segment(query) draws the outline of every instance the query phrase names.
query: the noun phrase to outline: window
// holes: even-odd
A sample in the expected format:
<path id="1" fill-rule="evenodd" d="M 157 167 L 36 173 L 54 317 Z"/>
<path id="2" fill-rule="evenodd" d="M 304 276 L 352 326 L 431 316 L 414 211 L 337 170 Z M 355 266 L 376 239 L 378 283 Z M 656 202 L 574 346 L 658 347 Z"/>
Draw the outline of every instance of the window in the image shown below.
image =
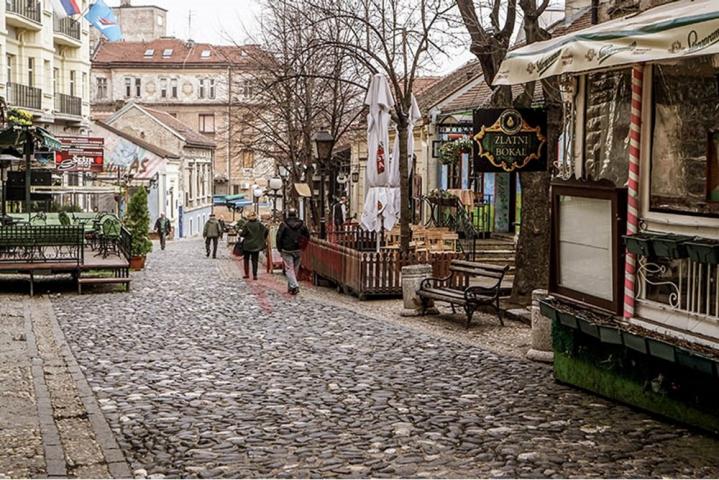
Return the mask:
<path id="1" fill-rule="evenodd" d="M 108 94 L 107 87 L 107 78 L 102 77 L 98 77 L 97 80 L 97 98 L 100 99 L 106 99 Z"/>
<path id="2" fill-rule="evenodd" d="M 241 89 L 242 95 L 245 99 L 249 99 L 253 97 L 254 92 L 253 91 L 253 82 L 250 80 L 243 80 Z"/>
<path id="3" fill-rule="evenodd" d="M 89 87 L 87 73 L 83 72 L 82 75 L 82 94 L 83 98 L 87 98 L 89 96 L 88 91 Z"/>
<path id="4" fill-rule="evenodd" d="M 53 91 L 56 93 L 61 93 L 60 88 L 59 80 L 60 76 L 60 72 L 59 68 L 54 68 L 53 71 Z M 98 96 L 99 94 L 99 82 L 98 84 Z"/>
<path id="5" fill-rule="evenodd" d="M 713 66 L 711 56 L 704 56 L 670 65 L 656 65 L 653 70 L 654 115 L 651 157 L 650 210 L 710 216 L 719 216 L 717 161 L 715 154 L 717 137 L 715 132 L 719 130 L 719 116 L 716 109 L 719 99 L 717 84 L 718 69 Z"/>
<path id="6" fill-rule="evenodd" d="M 163 26 L 164 22 L 164 20 L 162 16 L 158 16 L 157 19 L 157 25 L 159 26 Z"/>
<path id="7" fill-rule="evenodd" d="M 209 79 L 209 98 L 211 99 L 215 99 L 216 95 L 215 90 L 215 80 L 213 79 Z"/>
<path id="8" fill-rule="evenodd" d="M 35 60 L 33 57 L 29 57 L 28 60 L 28 86 L 30 87 L 34 87 L 35 85 Z"/>
<path id="9" fill-rule="evenodd" d="M 168 90 L 168 82 L 167 78 L 161 78 L 160 81 L 160 97 L 164 99 L 167 98 Z"/>
<path id="10" fill-rule="evenodd" d="M 153 57 L 154 55 L 154 49 L 147 49 L 144 53 L 144 57 L 149 58 Z"/>
<path id="11" fill-rule="evenodd" d="M 171 57 L 173 53 L 173 49 L 166 49 L 164 50 L 163 51 L 163 58 L 169 58 Z"/>
<path id="12" fill-rule="evenodd" d="M 69 95 L 72 96 L 76 96 L 76 71 L 72 70 L 69 72 L 70 76 L 70 82 Z"/>
<path id="13" fill-rule="evenodd" d="M 205 97 L 205 79 L 199 79 L 199 87 L 198 96 L 200 99 L 204 99 Z"/>
<path id="14" fill-rule="evenodd" d="M 140 96 L 141 98 L 141 79 L 139 78 L 135 78 L 135 96 L 139 98 Z"/>
<path id="15" fill-rule="evenodd" d="M 132 78 L 130 77 L 125 77 L 125 97 L 128 98 L 132 96 Z"/>
<path id="16" fill-rule="evenodd" d="M 215 118 L 214 114 L 199 114 L 199 131 L 202 133 L 215 133 Z"/>
<path id="17" fill-rule="evenodd" d="M 171 96 L 174 100 L 178 98 L 178 80 L 177 78 L 173 78 L 172 80 L 171 78 Z"/>
<path id="18" fill-rule="evenodd" d="M 242 158 L 242 167 L 245 168 L 254 168 L 254 152 L 250 150 L 244 150 L 241 152 Z"/>
<path id="19" fill-rule="evenodd" d="M 7 81 L 10 82 L 14 82 L 15 80 L 13 73 L 14 75 L 14 69 L 15 59 L 14 55 L 8 54 L 7 53 L 6 59 L 7 65 L 6 63 L 7 73 Z"/>
<path id="20" fill-rule="evenodd" d="M 209 50 L 203 50 L 201 53 L 201 58 L 209 58 L 211 55 L 211 51 Z"/>

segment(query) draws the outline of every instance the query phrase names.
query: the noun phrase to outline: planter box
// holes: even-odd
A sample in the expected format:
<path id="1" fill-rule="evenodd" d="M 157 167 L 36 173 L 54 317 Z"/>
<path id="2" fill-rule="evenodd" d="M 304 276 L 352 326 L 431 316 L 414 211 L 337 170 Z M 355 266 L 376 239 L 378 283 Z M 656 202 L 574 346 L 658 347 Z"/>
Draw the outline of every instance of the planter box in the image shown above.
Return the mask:
<path id="1" fill-rule="evenodd" d="M 708 264 L 719 264 L 719 242 L 695 240 L 686 242 L 685 245 L 689 258 L 693 261 Z"/>
<path id="2" fill-rule="evenodd" d="M 558 319 L 557 311 L 555 307 L 547 302 L 543 301 L 539 301 L 540 310 L 541 314 L 546 317 L 553 321 Z"/>
<path id="3" fill-rule="evenodd" d="M 666 235 L 654 237 L 651 242 L 651 248 L 655 256 L 661 258 L 676 259 L 687 258 L 688 254 L 685 242 L 690 240 L 694 237 L 679 235 L 668 234 Z"/>
<path id="4" fill-rule="evenodd" d="M 625 242 L 627 250 L 631 253 L 646 257 L 651 257 L 653 254 L 652 246 L 651 242 L 652 236 L 650 235 L 640 233 L 633 235 L 624 235 L 623 238 Z"/>
<path id="5" fill-rule="evenodd" d="M 671 345 L 658 341 L 651 339 L 647 339 L 647 343 L 649 348 L 649 352 L 652 356 L 671 362 L 676 362 L 675 347 Z"/>
<path id="6" fill-rule="evenodd" d="M 622 334 L 620 330 L 612 327 L 599 326 L 599 337 L 602 342 L 611 344 L 620 345 L 622 344 Z"/>
<path id="7" fill-rule="evenodd" d="M 644 354 L 648 353 L 646 338 L 639 336 L 626 332 L 622 332 L 622 337 L 624 345 L 628 348 Z"/>
<path id="8" fill-rule="evenodd" d="M 561 324 L 568 327 L 575 329 L 579 328 L 576 317 L 571 313 L 561 311 L 557 311 L 558 319 Z"/>
<path id="9" fill-rule="evenodd" d="M 677 364 L 681 365 L 708 375 L 712 375 L 714 372 L 714 361 L 677 348 L 675 354 Z"/>
<path id="10" fill-rule="evenodd" d="M 139 271 L 144 269 L 146 256 L 133 256 L 130 260 L 130 268 L 135 271 Z"/>
<path id="11" fill-rule="evenodd" d="M 579 316 L 576 320 L 577 320 L 579 326 L 579 330 L 584 333 L 598 339 L 600 338 L 600 335 L 598 326 Z"/>

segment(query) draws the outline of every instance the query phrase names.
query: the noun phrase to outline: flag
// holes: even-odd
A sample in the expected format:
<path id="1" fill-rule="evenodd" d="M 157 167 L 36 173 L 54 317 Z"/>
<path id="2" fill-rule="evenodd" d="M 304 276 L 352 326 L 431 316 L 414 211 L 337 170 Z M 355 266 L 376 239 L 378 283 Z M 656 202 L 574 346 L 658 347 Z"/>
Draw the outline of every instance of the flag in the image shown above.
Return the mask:
<path id="1" fill-rule="evenodd" d="M 78 4 L 77 0 L 51 0 L 52 5 L 54 13 L 58 18 L 62 18 L 73 15 L 80 14 L 81 10 Z"/>
<path id="2" fill-rule="evenodd" d="M 110 41 L 119 41 L 123 39 L 121 29 L 117 23 L 117 19 L 111 8 L 106 5 L 103 0 L 97 0 L 89 9 L 85 16 L 89 23 L 99 30 L 102 35 Z"/>

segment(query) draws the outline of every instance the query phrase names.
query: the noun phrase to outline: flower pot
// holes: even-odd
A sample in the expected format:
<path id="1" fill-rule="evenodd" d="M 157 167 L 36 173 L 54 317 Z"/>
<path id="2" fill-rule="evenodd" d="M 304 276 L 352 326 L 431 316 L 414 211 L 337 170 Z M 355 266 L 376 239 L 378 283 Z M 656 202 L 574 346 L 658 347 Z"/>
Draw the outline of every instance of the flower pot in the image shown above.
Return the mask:
<path id="1" fill-rule="evenodd" d="M 686 258 L 688 255 L 685 243 L 693 238 L 691 237 L 680 235 L 669 234 L 652 238 L 651 244 L 651 248 L 655 256 L 660 258 L 677 259 Z"/>
<path id="2" fill-rule="evenodd" d="M 582 333 L 589 335 L 595 338 L 600 338 L 599 329 L 597 325 L 592 323 L 586 319 L 581 317 L 579 317 L 576 319 L 578 323 L 579 329 Z"/>
<path id="3" fill-rule="evenodd" d="M 647 353 L 647 343 L 645 338 L 640 336 L 635 335 L 627 332 L 622 332 L 622 337 L 624 345 L 628 348 L 645 354 Z"/>
<path id="4" fill-rule="evenodd" d="M 698 240 L 689 241 L 685 243 L 688 256 L 693 261 L 708 264 L 719 264 L 719 242 L 716 242 L 708 240 Z"/>
<path id="5" fill-rule="evenodd" d="M 714 361 L 681 349 L 676 349 L 675 353 L 677 364 L 708 375 L 712 375 L 714 371 Z"/>
<path id="6" fill-rule="evenodd" d="M 674 346 L 655 340 L 651 339 L 647 339 L 647 343 L 649 348 L 649 352 L 652 356 L 671 362 L 675 362 L 676 360 L 675 350 Z"/>
<path id="7" fill-rule="evenodd" d="M 540 310 L 541 314 L 546 317 L 553 321 L 558 320 L 557 310 L 554 306 L 549 303 L 545 301 L 539 301 Z"/>
<path id="8" fill-rule="evenodd" d="M 558 318 L 559 322 L 563 325 L 575 329 L 579 329 L 576 317 L 572 313 L 561 311 L 557 311 Z"/>
<path id="9" fill-rule="evenodd" d="M 620 330 L 612 327 L 599 326 L 599 337 L 602 342 L 611 344 L 620 345 L 622 344 L 622 335 Z"/>
<path id="10" fill-rule="evenodd" d="M 134 256 L 130 258 L 130 268 L 135 271 L 138 271 L 144 269 L 146 256 Z"/>
<path id="11" fill-rule="evenodd" d="M 651 241 L 652 237 L 651 235 L 640 233 L 641 234 L 629 235 L 624 235 L 623 238 L 625 241 L 626 247 L 629 252 L 634 254 L 646 257 L 651 257 L 653 253 Z"/>

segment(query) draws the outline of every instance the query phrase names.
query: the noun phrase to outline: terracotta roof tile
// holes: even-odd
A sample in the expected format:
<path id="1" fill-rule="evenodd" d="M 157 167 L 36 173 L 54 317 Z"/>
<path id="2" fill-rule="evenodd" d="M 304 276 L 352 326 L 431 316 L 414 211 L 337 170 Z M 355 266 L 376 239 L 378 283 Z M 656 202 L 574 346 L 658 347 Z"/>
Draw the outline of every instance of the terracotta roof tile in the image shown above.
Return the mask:
<path id="1" fill-rule="evenodd" d="M 108 42 L 102 41 L 92 57 L 93 67 L 116 64 L 129 65 L 172 65 L 195 66 L 207 65 L 218 66 L 226 66 L 231 63 L 238 67 L 252 67 L 253 63 L 252 58 L 262 50 L 256 45 L 232 46 L 217 46 L 205 43 L 188 42 L 175 38 L 168 37 L 145 42 Z M 165 52 L 171 53 L 165 56 Z"/>

